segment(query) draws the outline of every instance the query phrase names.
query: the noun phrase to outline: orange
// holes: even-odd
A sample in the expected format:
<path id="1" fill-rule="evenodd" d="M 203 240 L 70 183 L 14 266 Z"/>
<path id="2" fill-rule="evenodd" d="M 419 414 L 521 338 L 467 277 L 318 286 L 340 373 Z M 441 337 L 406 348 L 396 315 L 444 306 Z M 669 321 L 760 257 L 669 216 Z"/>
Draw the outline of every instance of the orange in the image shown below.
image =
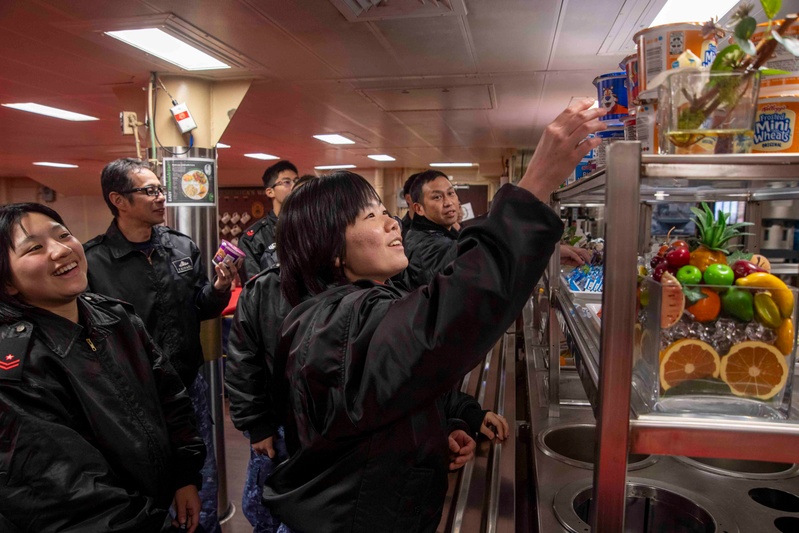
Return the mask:
<path id="1" fill-rule="evenodd" d="M 689 306 L 686 310 L 692 314 L 697 321 L 702 322 L 708 322 L 714 320 L 718 317 L 721 307 L 721 300 L 717 293 L 708 288 L 702 287 L 701 291 L 706 297 Z"/>
<path id="2" fill-rule="evenodd" d="M 671 344 L 662 354 L 660 361 L 660 382 L 663 392 L 685 381 L 710 377 L 719 377 L 720 359 L 718 353 L 708 344 L 702 341 L 694 339 L 681 339 Z"/>
<path id="3" fill-rule="evenodd" d="M 790 318 L 782 319 L 781 325 L 776 330 L 776 337 L 775 346 L 783 355 L 787 356 L 791 354 L 794 346 L 794 329 L 792 321 Z"/>
<path id="4" fill-rule="evenodd" d="M 661 278 L 662 291 L 661 312 L 661 328 L 669 328 L 679 321 L 685 308 L 685 298 L 682 292 L 682 286 L 676 278 L 668 272 L 664 272 Z"/>
<path id="5" fill-rule="evenodd" d="M 721 379 L 728 384 L 735 395 L 758 398 L 764 400 L 770 399 L 779 393 L 785 385 L 789 374 L 787 363 L 780 350 L 775 347 L 760 341 L 746 341 L 733 347 L 721 361 Z"/>

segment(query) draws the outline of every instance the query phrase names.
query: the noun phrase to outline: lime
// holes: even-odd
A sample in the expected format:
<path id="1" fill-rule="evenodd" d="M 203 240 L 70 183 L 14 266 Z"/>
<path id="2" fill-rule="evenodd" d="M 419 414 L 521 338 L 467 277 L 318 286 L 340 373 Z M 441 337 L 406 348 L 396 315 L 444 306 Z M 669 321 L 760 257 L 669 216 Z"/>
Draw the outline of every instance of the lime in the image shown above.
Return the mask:
<path id="1" fill-rule="evenodd" d="M 676 276 L 678 281 L 683 285 L 694 285 L 699 284 L 702 280 L 702 272 L 696 266 L 690 265 L 684 265 L 678 270 Z"/>
<path id="2" fill-rule="evenodd" d="M 725 313 L 744 322 L 748 322 L 752 320 L 754 315 L 754 309 L 753 305 L 754 299 L 750 291 L 732 287 L 725 292 L 721 299 L 722 308 Z"/>
<path id="3" fill-rule="evenodd" d="M 735 276 L 732 268 L 725 264 L 715 263 L 708 266 L 703 275 L 704 282 L 708 285 L 729 286 L 733 284 Z"/>

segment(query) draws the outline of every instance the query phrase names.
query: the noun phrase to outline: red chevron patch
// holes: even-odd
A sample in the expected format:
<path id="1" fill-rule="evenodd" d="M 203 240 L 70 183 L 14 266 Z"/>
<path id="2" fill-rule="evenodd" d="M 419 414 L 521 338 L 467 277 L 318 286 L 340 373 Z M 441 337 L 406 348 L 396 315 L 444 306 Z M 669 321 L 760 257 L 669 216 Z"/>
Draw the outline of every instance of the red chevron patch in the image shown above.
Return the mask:
<path id="1" fill-rule="evenodd" d="M 12 354 L 9 354 L 5 356 L 4 360 L 0 360 L 0 370 L 6 371 L 18 367 L 21 361 Z"/>

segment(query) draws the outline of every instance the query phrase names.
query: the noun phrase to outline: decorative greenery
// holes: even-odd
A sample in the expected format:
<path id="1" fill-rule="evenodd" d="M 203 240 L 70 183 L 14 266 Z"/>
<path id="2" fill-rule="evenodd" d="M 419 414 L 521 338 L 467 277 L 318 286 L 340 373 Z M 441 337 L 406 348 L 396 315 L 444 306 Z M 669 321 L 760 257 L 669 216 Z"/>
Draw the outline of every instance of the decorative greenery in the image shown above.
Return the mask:
<path id="1" fill-rule="evenodd" d="M 700 236 L 699 240 L 707 249 L 728 253 L 728 248 L 732 247 L 743 246 L 739 244 L 733 245 L 726 244 L 733 238 L 744 235 L 752 235 L 749 233 L 741 233 L 740 228 L 753 225 L 751 222 L 744 222 L 728 224 L 727 221 L 729 214 L 720 211 L 715 221 L 713 213 L 705 202 L 701 202 L 702 210 L 692 207 L 691 210 L 695 216 L 694 221 Z"/>
<path id="2" fill-rule="evenodd" d="M 759 0 L 768 21 L 768 25 L 761 40 L 755 45 L 751 40 L 757 28 L 757 22 L 751 15 L 753 5 L 742 3 L 731 18 L 733 39 L 734 43 L 719 52 L 711 66 L 711 72 L 744 72 L 743 77 L 721 77 L 710 82 L 701 94 L 695 97 L 688 95 L 691 105 L 682 110 L 678 118 L 678 128 L 687 130 L 696 129 L 720 106 L 734 107 L 743 94 L 751 76 L 759 70 L 765 75 L 787 73 L 783 71 L 767 69 L 760 70 L 763 65 L 773 54 L 778 43 L 782 44 L 786 50 L 799 57 L 799 40 L 785 35 L 788 29 L 797 19 L 797 14 L 786 15 L 778 26 L 774 21 L 782 6 L 781 0 Z M 715 36 L 721 39 L 728 31 L 718 26 L 716 20 L 710 20 L 703 25 L 703 37 L 708 38 Z"/>

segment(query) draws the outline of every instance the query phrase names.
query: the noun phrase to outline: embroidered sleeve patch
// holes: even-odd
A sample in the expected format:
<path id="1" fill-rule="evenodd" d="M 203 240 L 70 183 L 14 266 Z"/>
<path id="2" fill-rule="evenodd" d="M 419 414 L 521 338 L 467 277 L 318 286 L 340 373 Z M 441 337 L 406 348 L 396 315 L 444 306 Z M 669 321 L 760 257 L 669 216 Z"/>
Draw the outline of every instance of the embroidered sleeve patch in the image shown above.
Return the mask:
<path id="1" fill-rule="evenodd" d="M 18 325 L 16 331 L 0 341 L 0 380 L 11 381 L 21 381 L 22 377 L 23 363 L 27 353 L 28 345 L 31 339 L 30 332 L 30 326 L 26 326 Z"/>

